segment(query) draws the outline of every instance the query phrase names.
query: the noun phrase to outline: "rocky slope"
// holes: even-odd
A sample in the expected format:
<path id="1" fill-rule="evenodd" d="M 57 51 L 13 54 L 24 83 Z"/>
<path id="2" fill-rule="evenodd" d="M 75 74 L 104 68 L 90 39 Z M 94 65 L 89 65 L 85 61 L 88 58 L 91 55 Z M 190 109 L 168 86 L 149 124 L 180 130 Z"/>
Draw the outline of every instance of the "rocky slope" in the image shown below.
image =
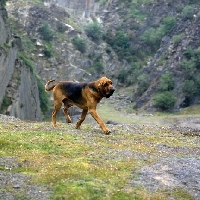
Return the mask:
<path id="1" fill-rule="evenodd" d="M 24 65 L 23 61 L 19 60 L 17 53 L 21 43 L 20 38 L 12 35 L 7 19 L 7 14 L 5 8 L 0 4 L 0 33 L 1 31 L 0 38 L 0 85 L 1 83 L 0 92 L 0 96 L 1 112 L 20 118 L 20 119 L 39 120 L 42 118 L 41 113 L 39 95 L 37 84 L 33 74 L 29 68 L 25 65 Z"/>
<path id="2" fill-rule="evenodd" d="M 200 6 L 198 1 L 194 0 L 192 2 L 188 0 L 174 1 L 169 0 L 163 1 L 148 0 L 144 2 L 134 2 L 127 0 L 113 0 L 105 1 L 91 0 L 73 1 L 53 0 L 37 1 L 11 0 L 7 2 L 6 7 L 12 28 L 13 33 L 22 41 L 23 54 L 33 63 L 35 73 L 41 77 L 44 83 L 50 79 L 63 80 L 86 81 L 93 80 L 102 76 L 107 76 L 113 80 L 115 86 L 123 92 L 126 87 L 129 86 L 130 107 L 139 108 L 152 112 L 161 109 L 165 109 L 178 110 L 184 107 L 199 103 L 200 95 L 198 91 L 200 86 L 198 67 L 199 47 L 200 40 L 199 35 L 199 21 L 200 17 L 199 10 Z M 103 36 L 99 41 L 95 41 L 85 33 L 85 28 L 88 24 L 95 21 L 100 24 Z M 174 103 L 166 107 L 164 106 L 156 107 L 154 98 L 156 95 L 165 92 L 169 92 Z M 48 23 L 48 28 L 54 33 L 52 41 L 46 41 L 41 34 L 41 27 L 44 23 Z M 170 76 L 173 81 L 171 88 L 163 89 L 162 80 L 163 76 L 170 71 Z M 73 40 L 80 37 L 86 44 L 84 51 L 77 50 Z"/>

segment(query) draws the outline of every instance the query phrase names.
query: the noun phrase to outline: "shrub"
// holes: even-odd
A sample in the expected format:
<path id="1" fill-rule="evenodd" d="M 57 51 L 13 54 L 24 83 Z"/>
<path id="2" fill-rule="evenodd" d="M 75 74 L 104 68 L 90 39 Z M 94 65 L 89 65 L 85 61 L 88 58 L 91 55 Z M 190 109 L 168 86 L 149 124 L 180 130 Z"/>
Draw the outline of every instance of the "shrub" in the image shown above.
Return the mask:
<path id="1" fill-rule="evenodd" d="M 165 34 L 171 30 L 174 26 L 176 24 L 176 20 L 175 17 L 167 17 L 163 19 L 164 32 Z"/>
<path id="2" fill-rule="evenodd" d="M 72 42 L 73 42 L 74 45 L 76 49 L 83 53 L 86 51 L 86 45 L 87 47 L 85 39 L 83 39 L 79 37 L 75 37 Z"/>
<path id="3" fill-rule="evenodd" d="M 194 79 L 196 77 L 196 73 L 197 71 L 200 67 L 200 51 L 199 49 L 195 49 L 193 50 L 190 48 L 188 48 L 184 53 L 184 54 L 186 58 L 186 59 L 183 60 L 180 64 L 183 69 L 184 69 L 185 73 L 185 78 L 188 79 Z"/>
<path id="4" fill-rule="evenodd" d="M 45 46 L 43 51 L 45 56 L 45 57 L 49 58 L 53 55 L 52 54 L 51 50 L 47 47 Z"/>
<path id="5" fill-rule="evenodd" d="M 120 70 L 120 71 L 117 77 L 118 79 L 121 83 L 125 83 L 125 81 L 127 77 L 127 71 L 124 69 Z"/>
<path id="6" fill-rule="evenodd" d="M 102 37 L 102 30 L 101 25 L 97 22 L 92 22 L 94 23 L 89 23 L 87 26 L 86 24 L 85 31 L 88 37 L 90 37 L 95 41 L 99 41 Z"/>
<path id="7" fill-rule="evenodd" d="M 194 59 L 190 59 L 192 60 L 183 60 L 180 64 L 180 65 L 184 70 L 184 75 L 186 79 L 193 79 L 195 76 L 197 69 L 195 67 L 195 63 Z"/>
<path id="8" fill-rule="evenodd" d="M 18 51 L 18 55 L 21 60 L 23 60 L 23 61 L 27 68 L 28 67 L 29 68 L 32 73 L 33 73 L 34 69 L 34 67 L 30 59 L 29 59 L 19 52 Z"/>
<path id="9" fill-rule="evenodd" d="M 163 110 L 167 110 L 173 107 L 176 101 L 176 99 L 171 91 L 164 91 L 166 92 L 162 92 L 157 94 L 156 95 L 153 100 L 154 100 L 154 105 L 159 108 Z"/>
<path id="10" fill-rule="evenodd" d="M 44 47 L 43 52 L 46 57 L 49 58 L 53 55 L 53 48 L 52 43 L 47 43 Z"/>
<path id="11" fill-rule="evenodd" d="M 25 50 L 27 55 L 29 55 L 34 51 L 36 50 L 36 46 L 35 43 L 31 38 L 31 37 L 24 35 L 23 36 L 19 36 L 21 37 L 22 45 Z"/>
<path id="12" fill-rule="evenodd" d="M 190 80 L 186 79 L 183 83 L 182 85 L 183 91 L 184 92 L 186 97 L 192 97 L 197 94 L 197 93 L 199 89 L 197 86 L 197 84 L 194 80 Z"/>
<path id="13" fill-rule="evenodd" d="M 44 84 L 40 77 L 36 75 L 35 74 L 35 78 L 37 82 L 39 92 L 40 106 L 42 112 L 45 113 L 48 109 L 49 98 L 48 94 L 45 90 Z"/>
<path id="14" fill-rule="evenodd" d="M 59 22 L 57 25 L 57 29 L 60 33 L 64 33 L 66 30 L 66 29 L 65 25 Z"/>
<path id="15" fill-rule="evenodd" d="M 191 47 L 190 47 L 186 49 L 183 54 L 184 54 L 184 55 L 187 59 L 191 59 L 193 55 L 193 49 L 192 51 Z"/>
<path id="16" fill-rule="evenodd" d="M 124 33 L 125 32 L 121 30 L 117 32 L 115 37 L 114 38 L 113 44 L 114 48 L 119 47 L 122 49 L 128 49 L 130 46 L 130 42 L 129 37 Z"/>
<path id="17" fill-rule="evenodd" d="M 183 37 L 183 34 L 178 34 L 180 35 L 175 35 L 173 36 L 173 40 L 174 44 L 176 44 L 180 43 Z"/>
<path id="18" fill-rule="evenodd" d="M 147 74 L 143 74 L 139 76 L 137 80 L 138 80 L 138 86 L 137 91 L 139 95 L 143 94 L 147 89 L 149 85 L 149 79 Z"/>
<path id="19" fill-rule="evenodd" d="M 48 23 L 49 22 L 43 21 L 38 31 L 39 31 L 39 32 L 44 40 L 48 41 L 52 41 L 54 36 L 54 32 L 50 27 Z"/>
<path id="20" fill-rule="evenodd" d="M 147 45 L 154 46 L 154 48 L 159 45 L 161 40 L 163 36 L 167 34 L 175 24 L 176 23 L 176 19 L 173 17 L 167 17 L 163 19 L 162 25 L 161 25 L 156 29 L 152 27 L 151 27 L 143 33 L 144 34 L 140 37 Z"/>
<path id="21" fill-rule="evenodd" d="M 200 49 L 196 49 L 188 48 L 184 51 L 184 56 L 188 59 L 186 60 L 193 61 L 196 68 L 200 68 Z"/>
<path id="22" fill-rule="evenodd" d="M 173 90 L 174 86 L 174 79 L 171 73 L 170 72 L 166 72 L 166 73 L 162 75 L 160 82 L 159 89 L 161 91 L 168 91 Z"/>
<path id="23" fill-rule="evenodd" d="M 156 29 L 151 27 L 152 28 L 150 28 L 144 32 L 142 36 L 141 37 L 142 40 L 148 45 L 152 45 L 157 43 L 158 39 L 157 35 L 156 34 Z"/>
<path id="24" fill-rule="evenodd" d="M 181 15 L 185 20 L 190 19 L 194 18 L 193 17 L 193 6 L 188 5 L 184 7 L 181 13 Z"/>
<path id="25" fill-rule="evenodd" d="M 100 72 L 103 71 L 104 67 L 103 68 L 103 64 L 101 60 L 97 61 L 96 61 L 93 66 L 96 72 Z"/>
<path id="26" fill-rule="evenodd" d="M 103 38 L 106 42 L 107 43 L 111 46 L 113 47 L 114 40 L 114 36 L 111 30 L 108 30 L 103 36 Z"/>

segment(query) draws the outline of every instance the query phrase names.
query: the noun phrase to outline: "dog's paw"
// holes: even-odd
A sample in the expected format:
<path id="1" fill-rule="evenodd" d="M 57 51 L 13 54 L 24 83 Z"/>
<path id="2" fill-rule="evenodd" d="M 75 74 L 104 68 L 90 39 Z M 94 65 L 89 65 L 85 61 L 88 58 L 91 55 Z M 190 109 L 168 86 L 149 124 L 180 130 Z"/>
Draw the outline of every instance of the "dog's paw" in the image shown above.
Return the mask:
<path id="1" fill-rule="evenodd" d="M 106 135 L 108 135 L 112 132 L 108 129 L 104 131 Z"/>
<path id="2" fill-rule="evenodd" d="M 77 124 L 75 128 L 77 129 L 81 129 L 79 125 L 78 127 Z"/>
<path id="3" fill-rule="evenodd" d="M 58 127 L 58 125 L 56 124 L 52 124 L 53 127 Z"/>

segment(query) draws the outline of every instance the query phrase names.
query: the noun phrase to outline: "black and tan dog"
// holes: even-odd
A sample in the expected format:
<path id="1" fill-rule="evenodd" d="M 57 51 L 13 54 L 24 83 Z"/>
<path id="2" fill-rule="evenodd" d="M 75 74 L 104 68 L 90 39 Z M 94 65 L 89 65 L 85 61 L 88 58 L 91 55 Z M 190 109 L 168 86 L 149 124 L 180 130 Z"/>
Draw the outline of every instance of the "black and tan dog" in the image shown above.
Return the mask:
<path id="1" fill-rule="evenodd" d="M 80 118 L 77 123 L 76 126 L 77 129 L 80 129 L 81 124 L 85 119 L 88 111 L 97 122 L 105 133 L 108 134 L 110 133 L 110 130 L 108 129 L 103 121 L 98 114 L 96 110 L 97 105 L 103 97 L 109 98 L 113 93 L 115 90 L 113 87 L 112 82 L 111 80 L 105 77 L 103 77 L 98 80 L 93 82 L 85 83 L 79 83 L 68 81 L 61 81 L 49 87 L 49 84 L 55 80 L 50 80 L 46 83 L 45 88 L 46 91 L 50 91 L 53 90 L 54 104 L 54 110 L 52 113 L 52 124 L 55 128 L 56 124 L 56 115 L 60 109 L 62 105 L 63 102 L 64 104 L 64 113 L 69 124 L 70 122 L 71 124 L 71 119 L 68 113 L 68 108 L 74 105 L 82 109 L 82 113 Z"/>

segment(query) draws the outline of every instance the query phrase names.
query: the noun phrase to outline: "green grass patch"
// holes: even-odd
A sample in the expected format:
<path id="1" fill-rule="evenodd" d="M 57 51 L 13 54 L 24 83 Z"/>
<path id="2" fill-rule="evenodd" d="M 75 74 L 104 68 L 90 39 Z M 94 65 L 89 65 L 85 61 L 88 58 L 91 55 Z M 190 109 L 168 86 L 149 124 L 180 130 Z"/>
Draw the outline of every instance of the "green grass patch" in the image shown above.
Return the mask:
<path id="1" fill-rule="evenodd" d="M 156 149 L 156 145 L 161 144 L 171 147 L 180 146 L 184 146 L 190 148 L 197 148 L 196 137 L 190 137 L 164 129 L 148 126 L 136 126 L 125 128 L 119 125 L 112 128 L 112 134 L 108 136 L 103 134 L 101 129 L 84 123 L 81 130 L 75 130 L 74 124 L 70 125 L 59 122 L 59 128 L 52 128 L 50 122 L 30 122 L 18 121 L 14 122 L 10 121 L 6 123 L 0 120 L 0 157 L 6 156 L 18 158 L 18 167 L 13 168 L 11 172 L 16 173 L 16 172 L 31 175 L 33 184 L 42 184 L 51 186 L 52 192 L 51 199 L 114 199 L 142 199 L 167 199 L 167 193 L 159 192 L 150 193 L 141 187 L 127 187 L 129 181 L 137 176 L 136 170 L 144 166 L 157 161 L 162 156 L 167 156 L 166 152 Z M 128 152 L 139 155 L 151 155 L 151 157 L 141 157 L 130 156 Z M 113 110 L 112 109 L 112 115 L 116 113 L 116 118 L 120 119 L 122 113 Z M 4 166 L 0 166 L 0 170 L 7 171 L 8 169 Z M 181 195 L 180 192 L 175 191 L 173 196 Z M 102 115 L 106 118 L 111 117 L 109 113 Z M 180 156 L 176 151 L 173 156 Z M 103 113 L 102 108 L 99 113 Z"/>

